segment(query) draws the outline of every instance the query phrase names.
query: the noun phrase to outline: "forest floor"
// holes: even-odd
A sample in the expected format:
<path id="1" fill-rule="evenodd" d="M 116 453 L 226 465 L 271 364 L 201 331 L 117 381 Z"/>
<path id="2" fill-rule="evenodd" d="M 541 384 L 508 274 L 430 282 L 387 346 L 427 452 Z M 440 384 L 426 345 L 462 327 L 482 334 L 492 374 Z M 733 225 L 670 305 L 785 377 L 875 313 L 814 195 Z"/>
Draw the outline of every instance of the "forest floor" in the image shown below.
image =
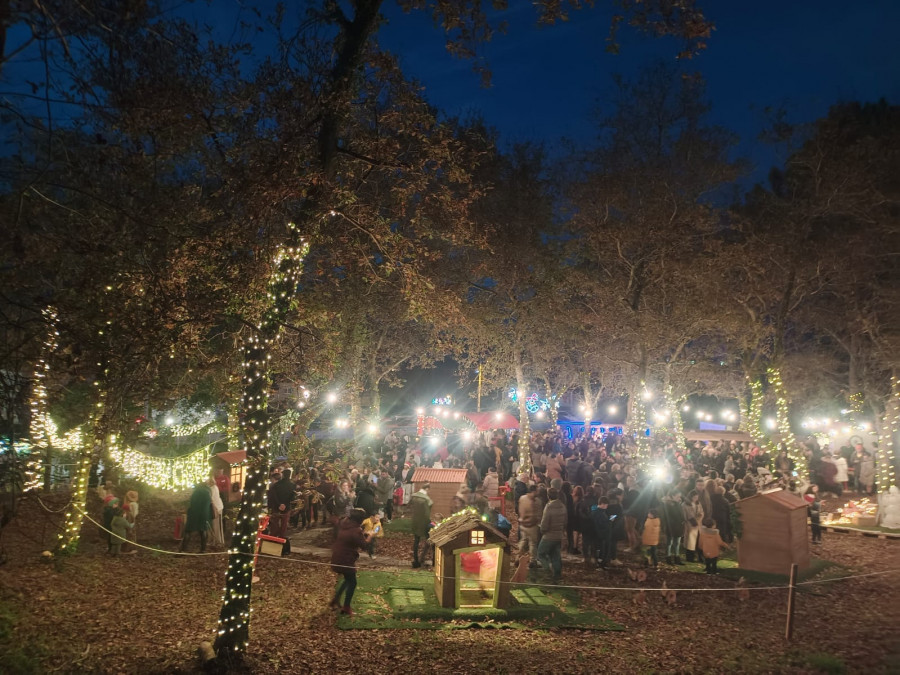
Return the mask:
<path id="1" fill-rule="evenodd" d="M 748 600 L 740 600 L 733 577 L 701 575 L 697 566 L 652 569 L 642 584 L 625 573 L 639 569 L 641 559 L 625 557 L 626 566 L 606 571 L 584 569 L 575 556 L 565 556 L 563 585 L 579 586 L 580 602 L 626 628 L 619 633 L 556 628 L 493 630 L 341 630 L 327 605 L 336 581 L 327 564 L 328 528 L 319 528 L 295 535 L 294 553 L 288 558 L 259 560 L 260 582 L 254 585 L 251 641 L 242 671 L 257 673 L 400 672 L 425 668 L 434 673 L 504 672 L 614 673 L 900 673 L 900 573 L 883 573 L 900 568 L 900 541 L 828 532 L 812 554 L 833 564 L 798 588 L 793 641 L 785 641 L 786 589 L 751 590 Z M 110 557 L 96 527 L 86 522 L 78 554 L 44 559 L 40 552 L 52 548 L 62 513 L 50 513 L 34 500 L 24 501 L 16 518 L 3 530 L 0 548 L 5 564 L 0 565 L 0 673 L 189 673 L 198 670 L 197 646 L 214 635 L 227 560 L 225 555 L 177 557 L 172 523 L 184 503 L 152 495 L 142 501 L 137 540 L 155 550 Z M 361 557 L 361 578 L 369 568 L 402 575 L 411 557 L 411 539 L 401 518 L 387 527 L 376 560 Z M 659 592 L 639 590 L 663 586 L 681 589 L 724 589 L 679 591 L 672 607 Z M 62 509 L 67 499 L 63 493 L 43 498 L 48 510 Z M 91 516 L 99 518 L 99 501 L 89 503 Z"/>

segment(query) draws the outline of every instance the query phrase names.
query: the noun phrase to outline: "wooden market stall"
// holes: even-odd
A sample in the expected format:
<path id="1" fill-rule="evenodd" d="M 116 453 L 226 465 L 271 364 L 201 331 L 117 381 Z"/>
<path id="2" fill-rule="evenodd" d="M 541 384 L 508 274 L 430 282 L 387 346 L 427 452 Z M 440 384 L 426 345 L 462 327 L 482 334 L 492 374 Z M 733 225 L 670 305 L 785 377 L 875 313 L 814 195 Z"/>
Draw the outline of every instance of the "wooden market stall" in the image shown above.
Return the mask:
<path id="1" fill-rule="evenodd" d="M 435 547 L 435 592 L 440 606 L 460 608 L 486 607 L 505 608 L 510 604 L 510 552 L 507 537 L 482 519 L 474 509 L 466 509 L 444 520 L 431 531 L 429 540 Z"/>
<path id="2" fill-rule="evenodd" d="M 810 563 L 807 518 L 807 502 L 794 494 L 780 489 L 761 492 L 751 497 L 737 501 L 735 507 L 739 513 L 741 524 L 741 535 L 738 541 L 738 567 L 745 569 L 785 575 L 790 573 L 792 563 L 796 563 L 801 571 L 809 567 Z"/>
<path id="3" fill-rule="evenodd" d="M 419 467 L 414 471 L 412 480 L 414 491 L 419 491 L 424 483 L 430 483 L 429 495 L 433 502 L 432 509 L 433 516 L 438 518 L 450 515 L 452 511 L 452 499 L 466 483 L 467 469 L 436 469 L 424 467 Z"/>

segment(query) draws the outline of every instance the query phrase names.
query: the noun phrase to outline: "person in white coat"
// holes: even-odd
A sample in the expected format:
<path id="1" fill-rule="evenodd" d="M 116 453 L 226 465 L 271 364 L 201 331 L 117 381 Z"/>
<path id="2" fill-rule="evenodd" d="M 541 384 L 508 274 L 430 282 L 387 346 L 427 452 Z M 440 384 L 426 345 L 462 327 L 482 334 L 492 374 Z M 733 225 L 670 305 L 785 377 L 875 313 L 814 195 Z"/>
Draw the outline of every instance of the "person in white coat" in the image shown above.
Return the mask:
<path id="1" fill-rule="evenodd" d="M 213 513 L 212 524 L 212 543 L 219 545 L 224 546 L 223 517 L 224 505 L 214 479 L 211 478 L 207 481 L 210 486 L 211 497 Z"/>
<path id="2" fill-rule="evenodd" d="M 835 481 L 840 484 L 844 490 L 848 490 L 848 483 L 849 479 L 847 459 L 837 453 L 833 461 L 836 467 Z"/>

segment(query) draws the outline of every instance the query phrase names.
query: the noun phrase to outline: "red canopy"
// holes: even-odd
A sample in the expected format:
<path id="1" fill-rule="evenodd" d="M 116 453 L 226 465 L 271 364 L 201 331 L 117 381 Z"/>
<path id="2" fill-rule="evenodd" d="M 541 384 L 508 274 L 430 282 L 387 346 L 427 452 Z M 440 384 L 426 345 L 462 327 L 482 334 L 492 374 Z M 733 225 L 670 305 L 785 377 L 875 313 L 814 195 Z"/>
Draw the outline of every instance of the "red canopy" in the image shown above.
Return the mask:
<path id="1" fill-rule="evenodd" d="M 519 429 L 519 422 L 512 414 L 505 412 L 482 412 L 480 413 L 463 413 L 463 416 L 473 423 L 479 431 L 487 431 L 491 429 Z"/>

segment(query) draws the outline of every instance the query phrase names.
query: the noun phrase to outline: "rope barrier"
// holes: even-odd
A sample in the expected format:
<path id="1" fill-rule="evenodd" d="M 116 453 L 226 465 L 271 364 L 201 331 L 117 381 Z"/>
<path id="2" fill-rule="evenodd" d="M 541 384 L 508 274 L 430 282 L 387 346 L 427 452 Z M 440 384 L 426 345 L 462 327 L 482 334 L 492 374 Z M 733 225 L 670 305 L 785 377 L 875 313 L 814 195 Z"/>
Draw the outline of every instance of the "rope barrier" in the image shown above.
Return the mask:
<path id="1" fill-rule="evenodd" d="M 535 582 L 508 582 L 501 582 L 511 586 L 541 586 L 559 589 L 602 591 L 618 591 L 633 592 L 637 591 L 654 592 L 710 592 L 784 590 L 788 589 L 789 585 L 753 586 L 744 586 L 713 588 L 706 587 L 698 588 L 661 587 L 657 588 L 643 587 L 613 587 L 555 584 Z M 321 562 L 297 558 L 290 558 L 259 553 L 258 554 L 227 551 L 198 553 L 171 551 L 147 546 L 128 541 L 135 546 L 156 553 L 187 557 L 221 556 L 234 554 L 241 555 L 256 555 L 260 558 L 313 566 L 331 567 L 331 562 Z M 826 579 L 800 582 L 796 585 L 818 584 L 900 572 L 900 568 L 883 571 Z M 398 574 L 417 574 L 412 570 L 401 570 L 382 567 L 378 568 L 364 568 L 376 571 L 392 571 Z M 107 533 L 114 534 L 83 511 L 79 509 L 86 519 Z M 457 580 L 458 577 L 446 576 L 442 579 Z"/>

